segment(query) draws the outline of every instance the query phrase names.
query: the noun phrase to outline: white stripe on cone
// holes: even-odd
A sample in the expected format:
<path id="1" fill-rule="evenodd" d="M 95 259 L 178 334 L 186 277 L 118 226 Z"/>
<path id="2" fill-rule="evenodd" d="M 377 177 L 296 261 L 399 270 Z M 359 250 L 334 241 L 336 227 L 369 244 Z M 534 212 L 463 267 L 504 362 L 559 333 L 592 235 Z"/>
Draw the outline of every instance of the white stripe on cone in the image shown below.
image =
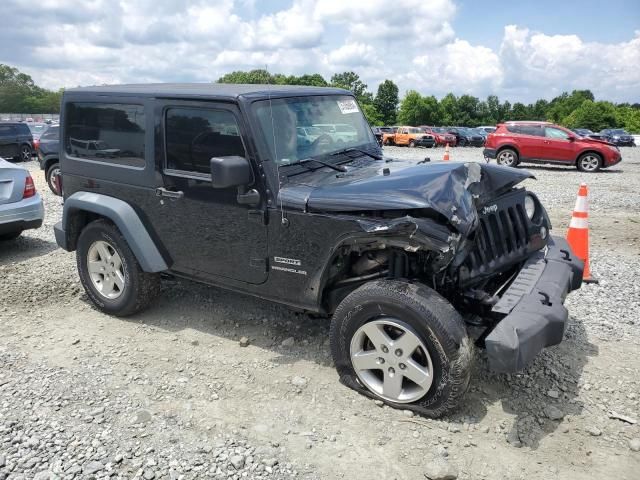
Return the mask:
<path id="1" fill-rule="evenodd" d="M 588 219 L 586 218 L 572 217 L 569 227 L 571 228 L 584 229 L 588 229 Z"/>
<path id="2" fill-rule="evenodd" d="M 574 211 L 583 212 L 588 212 L 588 200 L 586 196 L 578 196 L 576 200 Z"/>

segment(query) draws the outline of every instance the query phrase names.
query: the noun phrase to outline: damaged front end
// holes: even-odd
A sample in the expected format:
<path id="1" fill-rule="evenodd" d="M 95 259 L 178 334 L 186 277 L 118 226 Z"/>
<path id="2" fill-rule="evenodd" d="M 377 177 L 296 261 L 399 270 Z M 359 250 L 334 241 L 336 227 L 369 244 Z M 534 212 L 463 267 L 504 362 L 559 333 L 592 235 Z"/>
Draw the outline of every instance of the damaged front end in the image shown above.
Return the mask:
<path id="1" fill-rule="evenodd" d="M 347 172 L 317 185 L 305 184 L 306 191 L 297 191 L 295 196 L 306 212 L 327 214 L 352 224 L 357 231 L 342 243 L 336 251 L 327 276 L 324 290 L 326 310 L 331 313 L 342 299 L 361 284 L 376 278 L 394 278 L 420 282 L 431 287 L 451 302 L 478 334 L 478 344 L 486 346 L 491 367 L 499 371 L 516 371 L 527 365 L 543 347 L 555 344 L 561 340 L 568 313 L 562 304 L 568 292 L 580 286 L 583 268 L 564 241 L 550 236 L 551 225 L 545 210 L 535 195 L 515 186 L 532 175 L 522 170 L 475 163 L 398 166 L 374 172 L 365 168 Z"/>

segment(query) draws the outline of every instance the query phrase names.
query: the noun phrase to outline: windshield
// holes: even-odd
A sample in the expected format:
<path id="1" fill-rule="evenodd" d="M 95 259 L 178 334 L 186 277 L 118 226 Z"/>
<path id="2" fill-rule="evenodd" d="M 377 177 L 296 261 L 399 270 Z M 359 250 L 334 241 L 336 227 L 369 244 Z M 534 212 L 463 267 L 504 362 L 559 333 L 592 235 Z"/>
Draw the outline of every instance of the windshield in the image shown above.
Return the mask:
<path id="1" fill-rule="evenodd" d="M 376 142 L 370 128 L 353 97 L 333 95 L 329 96 L 314 96 L 256 101 L 252 107 L 272 158 L 281 165 L 292 164 L 313 156 L 335 152 L 346 148 L 359 147 Z M 301 134 L 302 130 L 307 131 L 307 135 Z"/>
<path id="2" fill-rule="evenodd" d="M 624 135 L 628 133 L 623 129 L 614 129 L 610 132 L 613 134 L 620 135 Z"/>

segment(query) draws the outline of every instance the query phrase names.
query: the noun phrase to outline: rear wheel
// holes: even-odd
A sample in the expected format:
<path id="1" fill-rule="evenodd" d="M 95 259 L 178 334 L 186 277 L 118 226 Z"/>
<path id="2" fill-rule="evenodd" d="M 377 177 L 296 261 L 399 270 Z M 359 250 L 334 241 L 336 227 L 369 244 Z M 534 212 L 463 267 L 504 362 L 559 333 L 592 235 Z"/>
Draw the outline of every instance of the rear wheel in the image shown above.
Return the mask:
<path id="1" fill-rule="evenodd" d="M 595 153 L 589 152 L 581 155 L 577 161 L 577 166 L 578 170 L 591 173 L 596 172 L 601 168 L 602 164 L 602 160 L 601 156 Z"/>
<path id="2" fill-rule="evenodd" d="M 416 145 L 414 140 L 410 140 L 408 146 L 411 148 L 415 148 Z"/>
<path id="3" fill-rule="evenodd" d="M 46 179 L 49 187 L 52 192 L 56 195 L 61 195 L 61 192 L 59 191 L 58 184 L 56 180 L 60 173 L 60 167 L 58 163 L 56 163 L 47 168 L 46 175 Z"/>
<path id="4" fill-rule="evenodd" d="M 498 153 L 497 158 L 497 164 L 505 166 L 513 167 L 517 166 L 518 162 L 518 155 L 516 151 L 509 148 L 505 148 Z"/>
<path id="5" fill-rule="evenodd" d="M 379 399 L 396 408 L 409 408 L 429 417 L 439 417 L 456 408 L 466 391 L 469 382 L 472 348 L 461 316 L 442 296 L 424 285 L 392 280 L 381 280 L 365 284 L 346 297 L 336 310 L 332 320 L 330 337 L 333 359 L 342 382 L 362 394 Z"/>
<path id="6" fill-rule="evenodd" d="M 77 256 L 77 266 L 81 282 L 87 294 L 98 308 L 107 313 L 119 316 L 131 315 L 145 308 L 160 290 L 159 274 L 143 272 L 125 239 L 115 225 L 103 219 L 92 222 L 83 229 L 78 240 Z"/>
<path id="7" fill-rule="evenodd" d="M 21 145 L 17 156 L 16 159 L 17 160 L 25 162 L 30 161 L 32 156 L 32 150 L 30 146 L 26 144 L 22 144 L 24 145 Z"/>

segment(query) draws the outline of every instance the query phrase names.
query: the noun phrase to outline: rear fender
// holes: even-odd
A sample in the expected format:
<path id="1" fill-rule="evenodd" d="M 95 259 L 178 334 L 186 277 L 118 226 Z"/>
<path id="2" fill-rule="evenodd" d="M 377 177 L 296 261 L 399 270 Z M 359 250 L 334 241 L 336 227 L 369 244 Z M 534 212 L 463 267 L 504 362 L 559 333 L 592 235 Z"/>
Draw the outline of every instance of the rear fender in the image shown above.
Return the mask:
<path id="1" fill-rule="evenodd" d="M 160 272 L 170 268 L 138 215 L 130 204 L 116 198 L 100 194 L 85 192 L 76 192 L 65 200 L 62 223 L 62 228 L 66 238 L 64 243 L 69 250 L 74 250 L 82 227 L 77 224 L 78 217 L 83 218 L 94 216 L 106 218 L 112 221 L 119 229 L 144 271 L 149 272 Z"/>

